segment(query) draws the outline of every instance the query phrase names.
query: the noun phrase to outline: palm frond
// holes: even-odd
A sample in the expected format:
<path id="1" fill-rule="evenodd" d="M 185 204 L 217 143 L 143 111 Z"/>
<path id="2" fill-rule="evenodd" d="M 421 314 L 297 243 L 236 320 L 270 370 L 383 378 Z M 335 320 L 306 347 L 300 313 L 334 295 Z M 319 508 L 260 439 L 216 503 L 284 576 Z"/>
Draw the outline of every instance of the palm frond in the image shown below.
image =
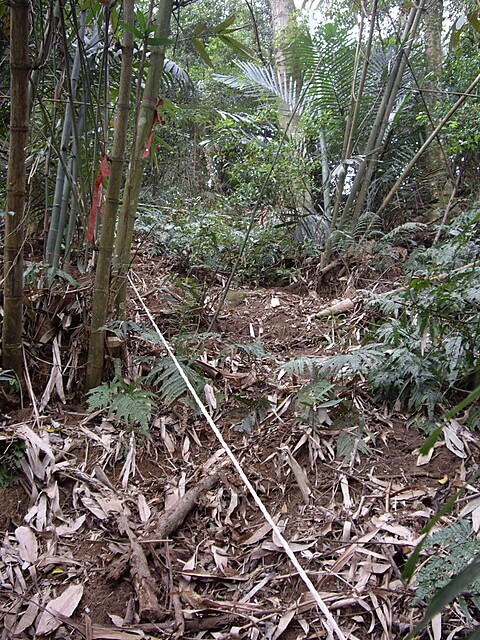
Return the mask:
<path id="1" fill-rule="evenodd" d="M 185 90 L 189 90 L 193 89 L 193 83 L 188 73 L 174 61 L 167 58 L 164 63 L 163 72 L 163 78 L 168 86 L 175 85 L 179 86 Z"/>
<path id="2" fill-rule="evenodd" d="M 261 66 L 249 61 L 237 61 L 236 63 L 243 74 L 238 76 L 230 75 L 214 74 L 214 79 L 230 87 L 239 89 L 249 95 L 256 96 L 267 94 L 282 99 L 292 109 L 296 107 L 299 94 L 299 89 L 294 78 L 283 73 L 279 73 L 271 65 Z"/>

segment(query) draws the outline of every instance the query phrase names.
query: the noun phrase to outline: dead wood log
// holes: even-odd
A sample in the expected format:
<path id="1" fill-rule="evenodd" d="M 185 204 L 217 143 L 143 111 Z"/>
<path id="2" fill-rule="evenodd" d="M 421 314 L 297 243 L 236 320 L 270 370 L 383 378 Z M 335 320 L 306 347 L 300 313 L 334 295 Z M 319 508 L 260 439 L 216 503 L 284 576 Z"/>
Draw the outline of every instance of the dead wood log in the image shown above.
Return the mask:
<path id="1" fill-rule="evenodd" d="M 187 491 L 181 499 L 170 509 L 161 515 L 154 527 L 154 531 L 142 540 L 147 542 L 150 540 L 161 539 L 165 539 L 169 537 L 178 530 L 183 523 L 187 516 L 198 504 L 200 497 L 213 488 L 220 482 L 220 473 L 214 473 L 203 478 L 193 487 Z"/>
<path id="2" fill-rule="evenodd" d="M 127 520 L 124 516 L 120 516 L 118 520 L 119 531 L 127 535 L 129 539 L 131 549 L 130 558 L 130 572 L 138 603 L 138 614 L 141 620 L 157 620 L 163 617 L 163 610 L 158 601 L 157 594 L 157 587 L 155 581 L 150 572 L 148 561 L 143 548 L 132 531 Z"/>

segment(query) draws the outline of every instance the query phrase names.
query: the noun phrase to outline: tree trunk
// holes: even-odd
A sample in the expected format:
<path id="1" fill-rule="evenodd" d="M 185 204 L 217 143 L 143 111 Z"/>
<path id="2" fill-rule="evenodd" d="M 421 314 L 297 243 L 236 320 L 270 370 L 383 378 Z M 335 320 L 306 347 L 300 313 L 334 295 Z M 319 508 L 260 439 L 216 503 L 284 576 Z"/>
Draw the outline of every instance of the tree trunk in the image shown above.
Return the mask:
<path id="1" fill-rule="evenodd" d="M 13 369 L 20 378 L 22 373 L 23 290 L 23 249 L 25 228 L 26 148 L 28 139 L 29 119 L 29 80 L 30 68 L 28 51 L 29 18 L 30 0 L 10 0 L 10 97 L 11 101 L 10 120 L 10 133 L 7 182 L 7 213 L 5 221 L 4 266 L 4 315 L 2 340 L 3 344 L 2 360 L 4 368 Z"/>
<path id="2" fill-rule="evenodd" d="M 294 34 L 288 32 L 295 27 L 295 5 L 294 0 L 270 0 L 272 19 L 272 26 L 274 38 L 274 57 L 275 65 L 280 81 L 284 83 L 293 82 L 296 88 L 296 95 L 300 96 L 303 79 L 301 67 L 297 66 L 286 54 L 288 42 Z M 298 216 L 298 220 L 294 235 L 299 239 L 306 237 L 315 239 L 317 235 L 318 220 L 310 192 L 305 183 L 299 182 L 293 186 L 295 193 L 295 206 Z M 299 113 L 293 113 L 290 105 L 280 98 L 278 109 L 279 126 L 282 131 L 287 131 L 290 138 L 296 138 L 299 149 L 303 146 L 303 136 L 299 128 Z M 323 180 L 324 184 L 327 179 L 324 174 Z"/>
<path id="3" fill-rule="evenodd" d="M 131 88 L 133 55 L 133 34 L 125 28 L 122 43 L 122 61 L 117 112 L 112 150 L 110 173 L 102 222 L 94 289 L 86 380 L 86 386 L 87 390 L 99 385 L 102 378 L 105 346 L 104 341 L 105 332 L 101 330 L 107 319 L 109 295 L 110 275 L 113 253 L 115 228 L 123 175 L 124 158 Z M 123 0 L 123 22 L 127 25 L 134 25 L 134 0 Z"/>
<path id="4" fill-rule="evenodd" d="M 150 65 L 138 115 L 136 135 L 133 146 L 133 151 L 125 186 L 115 246 L 114 274 L 116 279 L 115 284 L 115 305 L 118 316 L 122 318 L 126 316 L 126 281 L 129 268 L 134 225 L 138 204 L 145 162 L 144 154 L 148 138 L 151 131 L 156 111 L 165 58 L 165 45 L 161 44 L 153 47 L 150 59 Z M 153 38 L 164 40 L 169 36 L 173 0 L 161 0 L 157 13 L 155 34 Z"/>

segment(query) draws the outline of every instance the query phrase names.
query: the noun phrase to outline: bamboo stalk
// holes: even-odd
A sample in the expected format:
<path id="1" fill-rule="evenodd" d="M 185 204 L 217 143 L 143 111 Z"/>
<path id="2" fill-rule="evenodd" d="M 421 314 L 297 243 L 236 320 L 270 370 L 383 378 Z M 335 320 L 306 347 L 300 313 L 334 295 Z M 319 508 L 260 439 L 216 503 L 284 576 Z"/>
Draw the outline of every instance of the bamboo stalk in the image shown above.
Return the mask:
<path id="1" fill-rule="evenodd" d="M 111 159 L 110 177 L 108 184 L 99 245 L 99 250 L 94 289 L 86 379 L 85 383 L 87 390 L 99 385 L 102 379 L 105 346 L 104 341 L 104 333 L 101 329 L 105 324 L 107 318 L 110 282 L 110 274 L 113 256 L 115 230 L 121 187 L 122 183 L 130 98 L 133 57 L 133 34 L 128 29 L 124 29 L 122 41 L 122 60 L 118 102 Z M 123 0 L 123 20 L 126 25 L 134 26 L 134 0 Z"/>
<path id="2" fill-rule="evenodd" d="M 7 213 L 5 219 L 4 266 L 4 314 L 2 336 L 2 360 L 4 368 L 13 369 L 21 380 L 23 366 L 22 347 L 23 317 L 23 251 L 25 228 L 26 166 L 26 151 L 29 127 L 29 78 L 31 70 L 29 59 L 29 18 L 30 4 L 29 0 L 11 0 L 10 5 L 10 88 L 11 101 L 10 110 L 10 137 L 7 179 Z"/>
<path id="3" fill-rule="evenodd" d="M 145 146 L 150 132 L 159 95 L 161 80 L 165 58 L 165 45 L 155 45 L 152 49 L 150 60 L 150 65 L 136 123 L 136 132 L 132 156 L 124 191 L 115 245 L 114 272 L 116 278 L 115 283 L 115 304 L 117 315 L 125 318 L 126 290 L 126 279 L 130 264 L 131 247 L 133 238 L 133 232 L 142 181 L 145 162 L 144 155 Z M 157 26 L 154 35 L 154 39 L 164 39 L 168 37 L 173 4 L 173 0 L 162 0 L 158 8 L 156 22 Z"/>

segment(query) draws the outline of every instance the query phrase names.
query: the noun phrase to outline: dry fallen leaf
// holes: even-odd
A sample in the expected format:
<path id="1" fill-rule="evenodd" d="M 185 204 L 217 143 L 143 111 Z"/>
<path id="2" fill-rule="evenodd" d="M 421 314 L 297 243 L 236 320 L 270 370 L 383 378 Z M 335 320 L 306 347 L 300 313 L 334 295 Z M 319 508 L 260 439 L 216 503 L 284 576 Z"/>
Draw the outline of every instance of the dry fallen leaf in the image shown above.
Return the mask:
<path id="1" fill-rule="evenodd" d="M 40 617 L 36 631 L 37 637 L 51 633 L 55 630 L 62 624 L 62 619 L 57 616 L 70 617 L 73 613 L 78 605 L 83 595 L 83 585 L 76 584 L 68 586 L 60 596 L 48 602 Z"/>
<path id="2" fill-rule="evenodd" d="M 32 564 L 38 559 L 38 547 L 36 537 L 31 527 L 21 526 L 15 530 L 15 537 L 19 544 L 19 554 L 22 561 Z"/>

